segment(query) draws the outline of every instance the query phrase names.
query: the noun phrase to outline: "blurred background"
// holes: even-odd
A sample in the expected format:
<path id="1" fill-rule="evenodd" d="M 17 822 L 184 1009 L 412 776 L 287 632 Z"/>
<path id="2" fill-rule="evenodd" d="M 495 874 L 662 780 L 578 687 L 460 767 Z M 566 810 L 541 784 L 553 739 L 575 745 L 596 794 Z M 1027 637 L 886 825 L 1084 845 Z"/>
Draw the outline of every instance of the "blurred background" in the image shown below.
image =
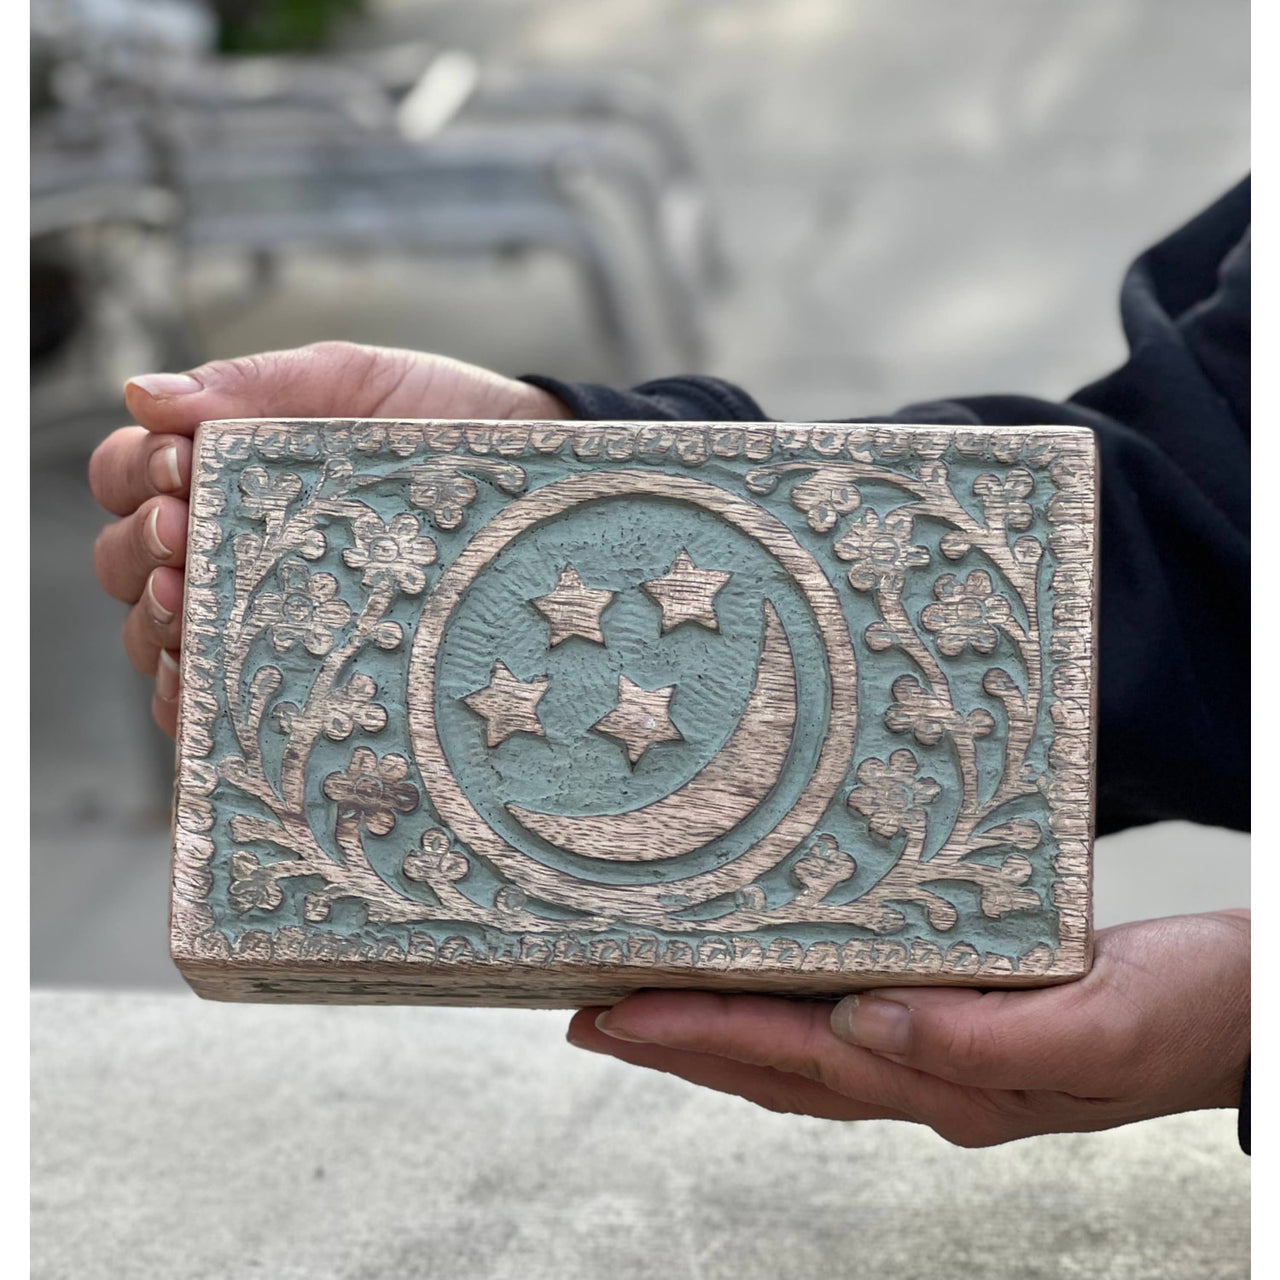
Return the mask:
<path id="1" fill-rule="evenodd" d="M 944 393 L 1016 392 L 1060 398 L 1123 359 L 1115 297 L 1127 261 L 1237 180 L 1248 167 L 1248 0 L 158 0 L 34 0 L 32 61 L 33 979 L 37 984 L 180 987 L 166 953 L 169 745 L 149 723 L 147 683 L 130 670 L 117 639 L 125 611 L 96 589 L 90 544 L 104 517 L 88 496 L 84 470 L 94 443 L 123 420 L 119 385 L 131 374 L 331 337 L 438 350 L 515 375 L 534 371 L 609 382 L 700 370 L 742 382 L 774 418 L 854 417 Z M 1240 835 L 1171 823 L 1102 840 L 1097 847 L 1098 923 L 1246 903 L 1248 839 Z"/>

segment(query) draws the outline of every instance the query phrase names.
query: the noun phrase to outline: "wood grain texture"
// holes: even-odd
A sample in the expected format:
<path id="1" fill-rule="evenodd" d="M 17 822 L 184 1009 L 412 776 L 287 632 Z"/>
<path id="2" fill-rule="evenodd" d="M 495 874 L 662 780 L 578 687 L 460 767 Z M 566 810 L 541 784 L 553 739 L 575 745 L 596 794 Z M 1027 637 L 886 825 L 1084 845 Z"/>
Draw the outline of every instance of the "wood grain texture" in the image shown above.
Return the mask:
<path id="1" fill-rule="evenodd" d="M 979 430 L 874 426 L 383 422 L 379 421 L 205 423 L 197 434 L 191 505 L 171 923 L 173 956 L 196 990 L 217 999 L 546 1004 L 608 1001 L 644 985 L 826 994 L 882 983 L 1042 984 L 1080 976 L 1090 964 L 1097 469 L 1090 433 L 1062 428 Z"/>
<path id="2" fill-rule="evenodd" d="M 676 686 L 648 690 L 621 674 L 618 679 L 617 705 L 591 727 L 596 731 L 616 739 L 624 747 L 629 764 L 634 767 L 650 747 L 662 742 L 680 742 L 684 738 L 670 719 L 670 703 Z"/>
<path id="3" fill-rule="evenodd" d="M 461 700 L 486 722 L 486 742 L 489 747 L 498 746 L 513 734 L 521 732 L 542 737 L 545 733 L 537 714 L 537 705 L 545 693 L 548 682 L 546 677 L 532 679 L 526 682 L 518 680 L 502 661 L 497 661 L 491 670 L 489 684 L 466 697 Z"/>
<path id="4" fill-rule="evenodd" d="M 586 588 L 573 565 L 566 565 L 560 574 L 556 587 L 551 593 L 531 599 L 531 603 L 550 623 L 549 644 L 552 648 L 575 636 L 603 645 L 605 640 L 601 627 L 601 613 L 614 598 L 614 592 Z"/>
<path id="5" fill-rule="evenodd" d="M 718 621 L 715 611 L 715 596 L 730 579 L 731 573 L 722 570 L 700 569 L 695 565 L 687 550 L 682 548 L 668 573 L 641 584 L 642 590 L 659 604 L 662 610 L 661 631 L 664 635 L 683 623 L 692 622 L 711 630 L 718 630 Z"/>

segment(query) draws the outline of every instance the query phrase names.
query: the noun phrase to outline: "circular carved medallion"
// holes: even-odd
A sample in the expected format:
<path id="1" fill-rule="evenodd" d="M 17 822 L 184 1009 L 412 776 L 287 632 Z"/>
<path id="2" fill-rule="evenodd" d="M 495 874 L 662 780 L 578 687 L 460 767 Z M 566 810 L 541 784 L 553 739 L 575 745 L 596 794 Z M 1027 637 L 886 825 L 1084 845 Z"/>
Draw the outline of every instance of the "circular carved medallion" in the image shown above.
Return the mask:
<path id="1" fill-rule="evenodd" d="M 855 735 L 856 669 L 848 628 L 835 592 L 818 564 L 782 522 L 749 500 L 695 478 L 637 469 L 575 475 L 549 484 L 504 507 L 461 551 L 424 602 L 413 645 L 409 685 L 409 723 L 412 746 L 433 807 L 459 838 L 507 879 L 545 902 L 639 921 L 743 889 L 778 863 L 810 834 L 834 798 L 849 767 Z M 711 755 L 689 777 L 674 780 L 654 762 L 684 760 L 693 748 L 680 729 L 678 681 L 663 686 L 653 667 L 609 668 L 611 711 L 574 722 L 590 688 L 590 659 L 603 658 L 611 627 L 633 651 L 673 645 L 702 658 L 705 686 L 721 687 L 713 643 L 733 640 L 720 629 L 718 602 L 734 600 L 733 571 L 756 557 L 782 585 L 751 602 L 755 663 L 739 716 Z M 610 511 L 631 522 L 613 535 L 627 564 L 651 563 L 627 598 L 578 564 L 545 560 L 550 589 L 500 592 L 523 572 L 517 552 L 546 556 L 547 532 Z M 715 566 L 677 543 L 691 520 L 722 531 L 730 549 Z M 628 802 L 582 804 L 582 781 L 606 755 Z M 492 651 L 506 635 L 525 636 L 524 669 L 513 670 Z M 460 684 L 454 652 L 485 651 L 484 677 Z M 574 662 L 581 691 L 556 701 L 554 670 Z M 564 745 L 553 728 L 557 717 L 589 729 Z M 508 753 L 507 773 L 479 767 L 475 760 Z M 488 590 L 489 614 L 468 615 L 469 599 Z M 608 554 L 589 528 L 580 545 Z M 502 793 L 504 780 L 525 790 L 518 801 Z M 653 570 L 654 547 L 668 544 L 661 569 Z M 797 664 L 797 644 L 816 658 Z M 521 615 L 502 614 L 507 596 Z"/>

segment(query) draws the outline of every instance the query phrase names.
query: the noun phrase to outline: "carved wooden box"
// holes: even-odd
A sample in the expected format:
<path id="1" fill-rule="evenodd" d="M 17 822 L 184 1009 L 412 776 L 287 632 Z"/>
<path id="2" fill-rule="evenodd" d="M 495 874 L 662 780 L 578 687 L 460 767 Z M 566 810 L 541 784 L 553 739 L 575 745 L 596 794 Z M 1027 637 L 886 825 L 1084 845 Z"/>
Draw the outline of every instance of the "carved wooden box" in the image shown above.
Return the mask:
<path id="1" fill-rule="evenodd" d="M 207 422 L 196 435 L 186 596 L 172 906 L 172 955 L 198 993 L 231 999 L 568 1005 L 611 1001 L 636 988 L 667 986 L 825 994 L 885 983 L 1043 984 L 1084 974 L 1090 959 L 1096 461 L 1092 435 L 1077 429 L 629 423 L 488 423 L 288 420 Z"/>

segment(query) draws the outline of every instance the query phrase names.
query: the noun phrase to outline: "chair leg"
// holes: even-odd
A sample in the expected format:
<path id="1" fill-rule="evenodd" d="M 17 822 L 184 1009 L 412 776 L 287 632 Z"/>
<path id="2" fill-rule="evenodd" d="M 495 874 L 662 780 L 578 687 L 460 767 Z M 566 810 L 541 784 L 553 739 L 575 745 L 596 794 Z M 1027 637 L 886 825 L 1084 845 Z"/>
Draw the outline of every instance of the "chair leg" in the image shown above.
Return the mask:
<path id="1" fill-rule="evenodd" d="M 680 215 L 685 212 L 670 203 L 678 188 L 660 189 L 638 168 L 619 163 L 616 154 L 596 150 L 578 159 L 557 166 L 556 183 L 583 212 L 584 219 L 597 229 L 602 221 L 592 210 L 599 186 L 615 174 L 628 193 L 627 210 L 645 257 L 644 269 L 655 291 L 681 372 L 700 372 L 707 352 L 701 305 L 701 291 L 680 254 Z"/>
<path id="2" fill-rule="evenodd" d="M 602 238 L 592 232 L 580 260 L 589 298 L 606 345 L 620 377 L 629 383 L 644 382 L 651 372 L 645 352 L 645 345 L 631 310 L 627 305 L 628 289 L 610 248 L 602 243 Z"/>
<path id="3" fill-rule="evenodd" d="M 572 184 L 562 184 L 565 208 L 573 225 L 573 244 L 562 245 L 578 262 L 591 306 L 617 376 L 630 383 L 642 382 L 652 373 L 645 336 L 635 310 L 629 303 L 632 292 L 627 275 L 627 265 L 614 237 L 605 230 L 600 219 L 583 207 L 583 202 L 572 190 Z"/>
<path id="4" fill-rule="evenodd" d="M 485 73 L 466 110 L 470 113 L 527 120 L 532 115 L 545 114 L 628 126 L 646 137 L 663 163 L 663 182 L 686 209 L 696 206 L 694 214 L 685 218 L 693 233 L 680 243 L 687 249 L 688 264 L 701 282 L 711 289 L 723 288 L 731 273 L 716 218 L 695 161 L 679 124 L 658 87 L 641 76 L 574 74 L 564 72 L 508 71 Z"/>

